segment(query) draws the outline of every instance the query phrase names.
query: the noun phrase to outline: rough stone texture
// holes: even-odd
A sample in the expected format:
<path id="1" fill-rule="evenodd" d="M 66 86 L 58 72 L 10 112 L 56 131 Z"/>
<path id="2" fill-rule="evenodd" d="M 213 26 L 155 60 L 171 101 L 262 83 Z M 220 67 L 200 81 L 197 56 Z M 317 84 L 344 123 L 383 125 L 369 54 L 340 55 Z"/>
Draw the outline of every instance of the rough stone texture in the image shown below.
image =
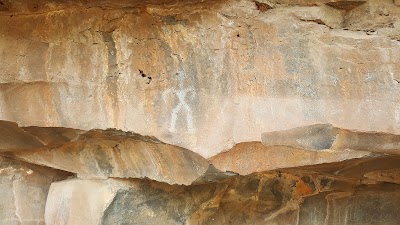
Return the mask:
<path id="1" fill-rule="evenodd" d="M 147 178 L 172 184 L 190 184 L 197 179 L 207 171 L 209 164 L 206 159 L 197 154 L 185 149 L 163 143 L 153 138 L 115 130 L 93 130 L 77 135 L 73 140 L 67 141 L 70 138 L 61 135 L 69 132 L 75 135 L 76 133 L 67 129 L 45 128 L 43 132 L 39 127 L 26 129 L 33 133 L 38 132 L 40 138 L 51 145 L 45 147 L 27 150 L 15 150 L 1 153 L 4 155 L 37 164 L 75 173 L 82 178 L 106 178 L 110 177 L 129 178 Z M 47 135 L 49 131 L 53 135 Z M 58 133 L 52 131 L 61 131 Z"/>
<path id="2" fill-rule="evenodd" d="M 11 159 L 0 157 L 0 225 L 45 225 L 44 220 L 45 204 L 50 184 L 54 181 L 64 179 L 71 175 L 68 173 L 21 162 Z"/>
<path id="3" fill-rule="evenodd" d="M 383 170 L 370 172 L 366 174 L 363 176 L 369 179 L 378 181 L 382 182 L 395 183 L 400 184 L 400 170 L 398 169 L 391 169 L 387 170 Z"/>
<path id="4" fill-rule="evenodd" d="M 169 185 L 152 181 L 132 179 L 83 180 L 73 179 L 52 184 L 46 207 L 46 224 L 72 224 L 76 225 L 107 224 L 268 224 L 303 225 L 336 224 L 367 224 L 371 225 L 390 224 L 396 224 L 399 219 L 400 206 L 398 202 L 400 198 L 400 186 L 392 182 L 384 182 L 371 180 L 362 175 L 359 179 L 360 172 L 367 173 L 392 167 L 399 169 L 400 161 L 399 156 L 386 156 L 376 158 L 360 159 L 344 162 L 311 166 L 272 172 L 258 173 L 246 176 L 237 176 L 214 182 L 208 182 L 187 186 Z"/>
<path id="5" fill-rule="evenodd" d="M 343 177 L 348 177 L 353 179 L 360 180 L 365 179 L 367 175 L 373 172 L 375 173 L 384 170 L 394 170 L 398 169 L 400 160 L 400 156 L 387 156 L 383 157 L 376 157 L 359 159 L 355 159 L 329 164 L 313 165 L 296 168 L 294 170 L 288 169 L 288 171 L 296 172 L 301 171 L 312 171 L 320 173 L 327 175 Z M 374 181 L 372 178 L 370 182 Z M 369 176 L 372 177 L 377 177 L 375 176 Z"/>
<path id="6" fill-rule="evenodd" d="M 262 143 L 267 146 L 272 146 L 276 145 L 289 146 L 301 148 L 318 150 L 327 149 L 331 148 L 340 130 L 329 124 L 317 124 L 303 127 L 295 128 L 289 130 L 283 131 L 278 131 L 266 133 L 262 133 Z"/>
<path id="7" fill-rule="evenodd" d="M 397 154 L 400 154 L 400 135 L 371 132 L 360 132 L 342 129 L 333 127 L 331 124 L 317 124 L 315 125 L 305 126 L 283 131 L 269 132 L 262 134 L 262 143 L 267 146 L 281 145 L 285 146 L 289 146 L 297 148 L 301 148 L 319 150 L 327 149 L 340 150 L 348 149 L 366 151 Z"/>
<path id="8" fill-rule="evenodd" d="M 268 219 L 268 215 L 276 211 L 281 207 L 303 195 L 307 195 L 313 192 L 314 188 L 300 178 L 289 174 L 282 174 L 279 178 L 274 173 L 250 177 L 234 178 L 221 183 L 210 183 L 188 186 L 171 186 L 150 181 L 128 180 L 117 180 L 113 179 L 92 181 L 93 180 L 70 180 L 53 183 L 50 190 L 46 208 L 46 225 L 63 224 L 79 225 L 102 224 L 225 224 L 229 223 L 238 224 L 249 223 L 253 224 Z M 244 203 L 247 207 L 243 208 Z"/>
<path id="9" fill-rule="evenodd" d="M 45 220 L 47 225 L 61 225 L 59 224 L 68 225 L 66 224 L 77 225 L 102 224 L 102 213 L 112 201 L 115 196 L 117 191 L 122 187 L 107 185 L 110 182 L 95 180 L 94 181 L 88 180 L 82 181 L 84 180 L 73 179 L 75 180 L 67 180 L 53 183 L 50 188 L 46 204 L 46 213 Z"/>
<path id="10" fill-rule="evenodd" d="M 162 143 L 156 139 L 128 132 L 113 130 L 98 130 L 86 131 L 63 128 L 24 127 L 19 129 L 14 123 L 12 129 L 18 131 L 16 135 L 22 143 L 26 142 L 23 137 L 40 141 L 43 147 L 35 147 L 29 146 L 21 150 L 13 149 L 9 150 L 3 149 L 1 154 L 22 160 L 75 173 L 82 178 L 106 178 L 110 177 L 127 178 L 147 178 L 172 184 L 190 184 L 195 181 L 219 179 L 230 174 L 220 174 L 220 171 L 228 171 L 244 175 L 276 169 L 341 161 L 349 159 L 372 156 L 372 152 L 387 150 L 397 151 L 400 147 L 400 135 L 393 135 L 373 133 L 359 133 L 340 129 L 328 124 L 320 124 L 292 129 L 287 131 L 265 133 L 262 138 L 264 145 L 259 142 L 247 142 L 238 144 L 228 151 L 219 154 L 208 160 L 216 167 L 210 169 L 206 159 L 186 149 Z M 10 140 L 17 139 L 10 135 L 15 133 L 9 133 Z M 10 123 L 3 122 L 7 125 L 3 129 L 8 128 Z"/>
<path id="11" fill-rule="evenodd" d="M 398 202 L 400 198 L 399 188 L 397 186 L 393 187 L 392 185 L 382 185 L 383 187 L 367 189 L 365 190 L 361 189 L 353 194 L 342 192 L 329 194 L 322 198 L 319 196 L 314 196 L 306 200 L 300 211 L 299 219 L 299 224 L 317 225 L 322 224 L 341 224 L 364 225 L 397 224 L 400 219 L 400 210 L 398 206 Z"/>
<path id="12" fill-rule="evenodd" d="M 44 224 L 43 216 L 44 202 L 50 183 L 71 174 L 52 169 L 57 168 L 75 173 L 80 177 L 53 183 L 47 199 L 45 214 L 46 224 L 265 224 L 275 225 L 350 224 L 397 224 L 400 219 L 400 157 L 400 10 L 396 0 L 73 0 L 0 0 L 0 119 L 19 123 L 0 121 L 0 163 L 0 222 L 6 224 Z M 15 159 L 47 166 L 32 165 Z"/>
<path id="13" fill-rule="evenodd" d="M 338 9 L 349 1 L 304 1 L 273 0 L 265 12 L 251 0 L 231 1 L 146 1 L 85 1 L 32 1 L 2 0 L 0 22 L 0 58 L 3 62 L 0 66 L 0 119 L 18 122 L 21 126 L 54 126 L 88 130 L 94 128 L 115 128 L 153 136 L 165 142 L 190 149 L 207 158 L 232 147 L 236 142 L 259 141 L 261 132 L 276 131 L 317 123 L 330 123 L 340 128 L 400 134 L 399 76 L 400 72 L 400 7 L 394 7 L 393 0 L 369 0 L 355 8 Z M 336 4 L 336 8 L 326 4 Z M 260 0 L 263 5 L 269 2 Z"/>
<path id="14" fill-rule="evenodd" d="M 257 172 L 272 170 L 279 168 L 297 167 L 300 166 L 325 163 L 337 162 L 353 158 L 358 158 L 370 156 L 372 153 L 365 151 L 341 150 L 325 150 L 319 151 L 283 146 L 265 146 L 259 142 L 249 142 L 238 144 L 228 151 L 221 153 L 214 157 L 210 158 L 210 162 L 218 169 L 222 171 L 230 171 L 245 175 Z"/>
<path id="15" fill-rule="evenodd" d="M 72 140 L 76 138 L 81 134 L 85 133 L 85 131 L 68 128 L 60 127 L 22 127 L 21 129 L 33 136 L 38 140 L 44 145 L 48 147 L 51 146 L 55 146 L 63 144 L 71 141 Z"/>
<path id="16" fill-rule="evenodd" d="M 363 133 L 346 130 L 341 130 L 338 134 L 334 143 L 332 147 L 334 149 L 346 149 L 363 150 L 367 151 L 376 152 L 396 154 L 400 154 L 400 135 L 387 134 L 383 133 Z"/>
<path id="17" fill-rule="evenodd" d="M 25 132 L 20 128 L 16 125 L 18 124 L 7 121 L 1 121 L 0 119 L 0 151 L 6 150 L 34 148 L 42 147 L 43 145 L 39 140 Z"/>

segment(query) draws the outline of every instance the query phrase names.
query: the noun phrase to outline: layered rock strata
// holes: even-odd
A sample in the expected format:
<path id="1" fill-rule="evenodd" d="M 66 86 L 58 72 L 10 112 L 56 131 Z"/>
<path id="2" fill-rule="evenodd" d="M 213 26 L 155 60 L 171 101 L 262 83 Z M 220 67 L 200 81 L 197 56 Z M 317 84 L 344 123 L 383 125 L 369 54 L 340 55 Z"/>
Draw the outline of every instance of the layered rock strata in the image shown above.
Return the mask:
<path id="1" fill-rule="evenodd" d="M 0 130 L 7 135 L 2 141 L 1 175 L 6 198 L 2 201 L 3 224 L 96 225 L 101 224 L 265 224 L 331 224 L 340 223 L 367 224 L 396 224 L 400 209 L 396 203 L 400 198 L 400 158 L 395 150 L 398 144 L 396 135 L 377 133 L 365 133 L 340 129 L 327 124 L 319 124 L 278 132 L 264 133 L 262 142 L 240 143 L 230 150 L 208 160 L 186 149 L 163 143 L 154 138 L 116 130 L 92 130 L 88 131 L 65 128 L 20 127 L 14 123 L 0 120 Z M 374 150 L 383 150 L 391 155 L 379 153 Z M 360 142 L 358 136 L 367 137 Z"/>
<path id="2" fill-rule="evenodd" d="M 75 179 L 53 183 L 50 190 L 46 206 L 46 224 L 72 224 L 76 225 L 85 224 L 266 224 L 290 224 L 294 225 L 327 224 L 396 224 L 400 218 L 400 207 L 397 203 L 400 199 L 400 189 L 396 182 L 372 178 L 368 174 L 389 168 L 396 171 L 400 171 L 400 158 L 396 156 L 367 159 L 357 159 L 349 162 L 319 166 L 307 167 L 233 177 L 215 182 L 185 186 L 169 185 L 151 181 L 111 179 L 103 180 L 83 180 Z"/>
<path id="3" fill-rule="evenodd" d="M 0 225 L 34 225 L 211 224 L 323 225 L 338 224 L 397 225 L 400 220 L 400 155 L 400 9 L 398 0 L 98 0 L 0 0 Z"/>
<path id="4" fill-rule="evenodd" d="M 35 127 L 19 128 L 14 124 L 13 129 L 17 131 L 9 141 L 14 144 L 14 139 L 22 140 L 24 138 L 29 140 L 21 142 L 23 143 L 33 139 L 38 146 L 34 145 L 23 146 L 19 149 L 8 148 L 6 144 L 1 154 L 5 155 L 9 157 L 74 173 L 79 177 L 84 178 L 98 178 L 102 179 L 110 177 L 121 178 L 147 178 L 172 184 L 190 184 L 197 179 L 207 171 L 209 164 L 206 159 L 195 153 L 179 147 L 163 143 L 154 138 L 142 136 L 134 133 L 111 130 L 94 130 L 85 132 L 77 130 L 62 128 L 43 128 Z M 0 126 L 3 124 L 10 126 L 8 122 L 0 122 Z"/>
<path id="5" fill-rule="evenodd" d="M 2 0 L 0 6 L 0 59 L 0 119 L 17 122 L 23 126 L 66 127 L 85 130 L 114 128 L 157 137 L 161 141 L 183 147 L 209 158 L 241 142 L 259 141 L 262 133 L 289 129 L 311 124 L 330 123 L 343 129 L 400 134 L 399 82 L 400 66 L 400 8 L 391 0 L 345 1 L 327 0 L 280 0 L 200 1 L 190 0 L 102 1 Z"/>
<path id="6" fill-rule="evenodd" d="M 384 153 L 400 154 L 400 135 L 389 134 L 373 132 L 361 132 L 342 129 L 334 127 L 330 124 L 318 124 L 309 126 L 295 128 L 290 130 L 265 133 L 262 134 L 262 143 L 265 145 L 277 145 L 290 146 L 296 148 L 302 148 L 316 150 L 332 149 L 333 150 L 350 149 L 362 151 L 366 151 Z"/>

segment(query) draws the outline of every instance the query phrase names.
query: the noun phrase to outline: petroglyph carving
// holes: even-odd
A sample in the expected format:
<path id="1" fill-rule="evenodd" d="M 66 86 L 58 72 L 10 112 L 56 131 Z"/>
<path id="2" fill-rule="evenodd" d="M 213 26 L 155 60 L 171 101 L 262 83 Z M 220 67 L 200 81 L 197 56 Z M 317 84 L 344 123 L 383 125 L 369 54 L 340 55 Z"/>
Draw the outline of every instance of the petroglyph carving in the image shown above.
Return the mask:
<path id="1" fill-rule="evenodd" d="M 172 94 L 174 96 L 174 100 L 177 99 L 178 101 L 177 105 L 172 109 L 170 120 L 170 124 L 168 130 L 173 133 L 177 133 L 177 123 L 179 118 L 178 114 L 181 112 L 186 114 L 179 117 L 185 117 L 186 121 L 186 128 L 189 133 L 194 133 L 195 129 L 193 121 L 193 113 L 191 108 L 187 101 L 187 100 L 192 99 L 196 96 L 196 92 L 194 91 L 193 87 L 185 88 L 184 85 L 185 74 L 181 72 L 176 74 L 177 76 L 176 78 L 179 83 L 177 88 L 171 88 L 166 90 L 163 94 L 163 100 L 166 102 L 168 95 Z"/>

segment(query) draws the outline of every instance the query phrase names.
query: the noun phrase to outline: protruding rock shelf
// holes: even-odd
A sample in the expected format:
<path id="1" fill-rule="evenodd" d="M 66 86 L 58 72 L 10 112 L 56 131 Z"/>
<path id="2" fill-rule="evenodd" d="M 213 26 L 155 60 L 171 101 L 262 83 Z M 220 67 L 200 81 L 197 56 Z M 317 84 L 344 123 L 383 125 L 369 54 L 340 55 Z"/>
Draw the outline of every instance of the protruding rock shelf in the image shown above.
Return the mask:
<path id="1" fill-rule="evenodd" d="M 96 180 L 84 180 L 74 179 L 53 183 L 50 190 L 46 205 L 46 224 L 50 225 L 63 224 L 73 225 L 96 224 L 257 224 L 289 224 L 293 225 L 335 223 L 339 221 L 345 224 L 396 224 L 400 218 L 400 206 L 398 202 L 400 198 L 399 186 L 395 182 L 388 182 L 358 174 L 359 170 L 366 174 L 374 173 L 368 167 L 379 170 L 376 165 L 382 168 L 389 168 L 393 171 L 400 171 L 400 156 L 393 156 L 370 159 L 357 159 L 342 165 L 333 164 L 284 170 L 234 177 L 216 182 L 210 182 L 187 186 L 169 185 L 151 181 L 118 179 Z"/>
<path id="2" fill-rule="evenodd" d="M 186 149 L 163 143 L 154 138 L 113 129 L 84 131 L 65 128 L 19 127 L 13 123 L 1 120 L 0 127 L 8 136 L 2 142 L 0 172 L 5 197 L 1 203 L 3 216 L 0 224 L 45 224 L 49 225 L 174 224 L 291 224 L 295 225 L 315 223 L 320 224 L 337 222 L 371 224 L 392 224 L 400 219 L 400 207 L 397 203 L 400 199 L 400 158 L 396 150 L 398 135 L 349 131 L 334 127 L 328 124 L 295 128 L 291 130 L 263 134 L 263 142 L 240 143 L 233 148 L 208 160 Z M 394 153 L 390 155 L 376 154 L 380 151 Z"/>
<path id="3" fill-rule="evenodd" d="M 279 168 L 284 168 L 293 167 L 316 164 L 336 162 L 354 158 L 359 158 L 371 156 L 371 152 L 365 151 L 355 151 L 350 149 L 336 150 L 322 150 L 318 151 L 311 149 L 307 149 L 285 146 L 265 146 L 260 142 L 248 142 L 246 143 L 240 143 L 234 146 L 233 148 L 226 152 L 221 153 L 214 157 L 210 158 L 210 162 L 218 169 L 222 171 L 230 171 L 245 175 L 253 173 L 271 170 Z"/>
<path id="4" fill-rule="evenodd" d="M 89 179 L 105 179 L 110 177 L 119 178 L 147 178 L 171 184 L 184 184 L 188 185 L 197 179 L 207 171 L 209 164 L 206 159 L 197 154 L 185 149 L 176 146 L 165 144 L 154 138 L 142 136 L 134 133 L 111 130 L 93 130 L 87 132 L 63 128 L 50 128 L 29 127 L 25 128 L 20 128 L 10 140 L 27 138 L 26 139 L 42 140 L 45 145 L 35 146 L 25 146 L 21 149 L 5 148 L 1 154 L 32 163 L 62 170 L 77 174 L 78 177 Z M 3 123 L 8 126 L 9 122 L 0 122 L 0 128 Z M 12 127 L 16 130 L 19 128 L 16 125 Z"/>
<path id="5" fill-rule="evenodd" d="M 400 154 L 400 135 L 396 135 L 384 133 L 370 132 L 361 132 L 342 129 L 334 127 L 330 124 L 317 124 L 315 125 L 307 126 L 295 128 L 290 130 L 264 133 L 262 135 L 262 143 L 267 146 L 275 145 L 288 146 L 296 148 L 303 148 L 313 150 L 322 150 L 327 149 L 338 150 L 349 149 L 361 151 L 366 151 L 384 153 Z"/>

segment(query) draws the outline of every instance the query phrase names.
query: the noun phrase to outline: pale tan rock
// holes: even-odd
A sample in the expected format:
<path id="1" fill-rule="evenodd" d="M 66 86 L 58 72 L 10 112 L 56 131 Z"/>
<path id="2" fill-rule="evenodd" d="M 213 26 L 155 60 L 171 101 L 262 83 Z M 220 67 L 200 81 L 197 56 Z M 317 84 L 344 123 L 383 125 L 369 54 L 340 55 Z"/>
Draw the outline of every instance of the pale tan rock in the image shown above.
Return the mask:
<path id="1" fill-rule="evenodd" d="M 6 158 L 0 157 L 0 193 L 1 197 L 0 202 L 0 225 L 28 225 L 39 224 L 44 225 L 44 219 L 45 205 L 48 192 L 51 182 L 66 178 L 72 174 L 48 168 L 42 167 Z"/>
<path id="2" fill-rule="evenodd" d="M 114 198 L 118 191 L 122 190 L 123 187 L 114 186 L 109 182 L 98 180 L 81 180 L 76 179 L 72 180 L 67 180 L 53 183 L 50 188 L 46 203 L 45 218 L 46 225 L 87 225 L 94 224 L 92 225 L 102 224 L 102 219 L 103 213 Z"/>
<path id="3" fill-rule="evenodd" d="M 332 149 L 350 149 L 368 151 L 375 152 L 396 154 L 400 154 L 400 135 L 388 134 L 384 133 L 366 132 L 361 132 L 346 130 L 341 130 L 338 134 L 334 143 L 333 144 Z"/>
<path id="4" fill-rule="evenodd" d="M 63 139 L 59 140 L 61 144 L 56 145 L 52 144 L 42 148 L 20 151 L 14 151 L 4 152 L 7 156 L 19 159 L 33 163 L 75 173 L 82 178 L 106 178 L 110 177 L 125 178 L 147 178 L 172 184 L 190 184 L 206 172 L 209 166 L 208 161 L 199 155 L 188 150 L 175 146 L 166 144 L 161 142 L 156 139 L 131 133 L 127 133 L 116 130 L 93 130 L 81 134 L 71 141 L 62 144 Z M 38 127 L 34 130 L 40 130 Z"/>
<path id="5" fill-rule="evenodd" d="M 272 8 L 262 13 L 253 1 L 162 1 L 149 1 L 140 8 L 136 7 L 137 1 L 41 1 L 27 2 L 12 0 L 0 18 L 0 34 L 1 58 L 6 61 L 0 65 L 0 119 L 18 122 L 22 126 L 41 126 L 68 127 L 81 130 L 115 128 L 156 137 L 164 142 L 186 148 L 209 158 L 241 142 L 260 141 L 260 134 L 264 132 L 284 130 L 310 124 L 329 123 L 345 129 L 400 134 L 399 84 L 400 64 L 399 26 L 400 10 L 390 1 L 371 0 L 343 14 L 324 3 L 333 1 L 273 1 Z"/>
<path id="6" fill-rule="evenodd" d="M 218 169 L 222 171 L 230 171 L 245 175 L 257 172 L 267 171 L 276 169 L 294 167 L 317 164 L 337 162 L 354 158 L 362 158 L 370 155 L 370 152 L 364 151 L 359 151 L 345 150 L 341 151 L 331 150 L 325 150 L 319 151 L 283 146 L 265 146 L 259 142 L 249 142 L 245 143 L 240 143 L 234 146 L 233 148 L 226 152 L 221 153 L 209 159 L 212 164 Z"/>

